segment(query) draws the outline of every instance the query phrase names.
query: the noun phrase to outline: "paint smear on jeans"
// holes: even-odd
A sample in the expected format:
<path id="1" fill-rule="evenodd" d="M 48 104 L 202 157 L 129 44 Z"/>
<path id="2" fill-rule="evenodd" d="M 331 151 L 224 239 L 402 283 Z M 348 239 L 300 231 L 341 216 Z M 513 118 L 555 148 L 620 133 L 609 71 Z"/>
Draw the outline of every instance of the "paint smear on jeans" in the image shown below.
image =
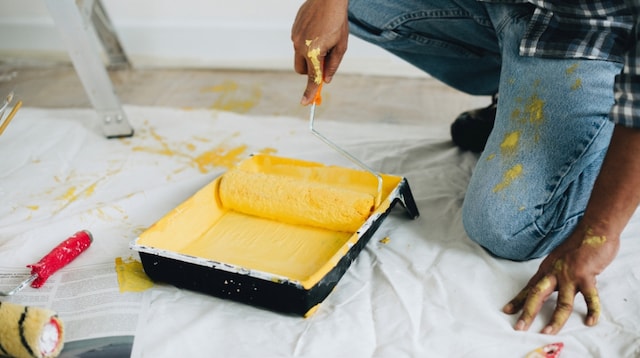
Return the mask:
<path id="1" fill-rule="evenodd" d="M 516 164 L 504 173 L 502 182 L 498 184 L 493 188 L 493 192 L 497 193 L 501 191 L 510 186 L 513 182 L 515 180 L 522 176 L 523 168 L 522 164 Z"/>
<path id="2" fill-rule="evenodd" d="M 516 152 L 520 137 L 520 131 L 514 131 L 505 135 L 504 139 L 500 146 L 502 154 L 506 156 L 513 156 Z"/>
<path id="3" fill-rule="evenodd" d="M 566 73 L 567 75 L 571 75 L 574 74 L 577 69 L 579 65 L 578 63 L 574 63 L 566 69 Z"/>
<path id="4" fill-rule="evenodd" d="M 582 83 L 580 78 L 579 78 L 575 80 L 575 81 L 571 86 L 571 90 L 575 91 L 576 90 L 580 89 L 582 87 Z"/>

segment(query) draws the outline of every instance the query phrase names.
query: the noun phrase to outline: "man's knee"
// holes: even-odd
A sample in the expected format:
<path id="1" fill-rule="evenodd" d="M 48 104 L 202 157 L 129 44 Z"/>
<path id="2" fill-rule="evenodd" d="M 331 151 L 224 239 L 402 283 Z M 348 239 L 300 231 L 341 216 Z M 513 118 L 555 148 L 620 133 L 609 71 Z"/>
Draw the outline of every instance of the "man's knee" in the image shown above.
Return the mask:
<path id="1" fill-rule="evenodd" d="M 469 238 L 494 255 L 503 258 L 519 261 L 527 260 L 541 256 L 539 246 L 543 237 L 533 220 L 526 219 L 529 215 L 525 213 L 517 220 L 496 205 L 492 205 L 485 200 L 481 201 L 465 199 L 462 212 L 462 216 L 464 228 Z"/>

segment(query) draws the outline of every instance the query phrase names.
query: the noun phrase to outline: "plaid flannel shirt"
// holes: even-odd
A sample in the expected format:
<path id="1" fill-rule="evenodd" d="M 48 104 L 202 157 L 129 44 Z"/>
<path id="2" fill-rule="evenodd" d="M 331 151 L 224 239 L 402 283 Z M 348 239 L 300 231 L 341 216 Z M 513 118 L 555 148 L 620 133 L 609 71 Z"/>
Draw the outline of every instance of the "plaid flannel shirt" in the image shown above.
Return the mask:
<path id="1" fill-rule="evenodd" d="M 527 31 L 520 44 L 520 55 L 556 58 L 577 58 L 616 61 L 624 64 L 622 73 L 616 76 L 614 89 L 615 101 L 610 113 L 610 120 L 623 126 L 640 128 L 640 42 L 639 20 L 640 10 L 640 0 L 479 0 L 481 1 L 499 3 L 530 3 L 536 7 Z"/>

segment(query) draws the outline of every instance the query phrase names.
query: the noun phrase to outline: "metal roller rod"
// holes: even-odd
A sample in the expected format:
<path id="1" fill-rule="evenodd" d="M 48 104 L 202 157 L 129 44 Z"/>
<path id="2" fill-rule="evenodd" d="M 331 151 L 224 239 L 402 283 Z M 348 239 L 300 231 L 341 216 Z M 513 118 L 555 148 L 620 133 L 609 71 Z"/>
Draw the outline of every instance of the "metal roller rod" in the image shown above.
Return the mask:
<path id="1" fill-rule="evenodd" d="M 367 165 L 340 147 L 325 136 L 319 132 L 314 128 L 314 124 L 316 105 L 316 100 L 311 104 L 310 113 L 310 118 L 309 123 L 311 132 L 332 148 L 343 156 L 351 161 L 360 167 L 364 170 L 370 173 L 376 177 L 377 181 L 377 194 L 375 200 L 375 207 L 378 207 L 381 201 L 383 180 L 381 175 L 372 169 Z"/>

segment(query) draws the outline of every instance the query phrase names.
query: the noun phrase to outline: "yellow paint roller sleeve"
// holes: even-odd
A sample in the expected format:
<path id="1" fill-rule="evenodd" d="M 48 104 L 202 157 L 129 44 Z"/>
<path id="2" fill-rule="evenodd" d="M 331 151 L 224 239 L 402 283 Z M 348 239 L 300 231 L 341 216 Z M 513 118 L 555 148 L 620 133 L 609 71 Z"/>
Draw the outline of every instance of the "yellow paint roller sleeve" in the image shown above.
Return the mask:
<path id="1" fill-rule="evenodd" d="M 57 357 L 63 348 L 64 342 L 64 330 L 62 322 L 58 318 L 56 313 L 48 309 L 37 307 L 24 306 L 7 302 L 0 302 L 0 356 L 36 358 L 44 358 Z"/>
<path id="2" fill-rule="evenodd" d="M 354 232 L 358 230 L 370 215 L 374 208 L 374 196 L 368 193 L 337 185 L 331 185 L 308 176 L 304 177 L 293 175 L 297 172 L 284 170 L 285 174 L 276 174 L 248 171 L 240 169 L 233 169 L 224 174 L 220 182 L 219 191 L 219 198 L 224 207 L 243 213 L 286 223 L 298 225 L 306 225 L 335 231 Z M 321 172 L 306 170 L 307 174 L 317 174 Z"/>

